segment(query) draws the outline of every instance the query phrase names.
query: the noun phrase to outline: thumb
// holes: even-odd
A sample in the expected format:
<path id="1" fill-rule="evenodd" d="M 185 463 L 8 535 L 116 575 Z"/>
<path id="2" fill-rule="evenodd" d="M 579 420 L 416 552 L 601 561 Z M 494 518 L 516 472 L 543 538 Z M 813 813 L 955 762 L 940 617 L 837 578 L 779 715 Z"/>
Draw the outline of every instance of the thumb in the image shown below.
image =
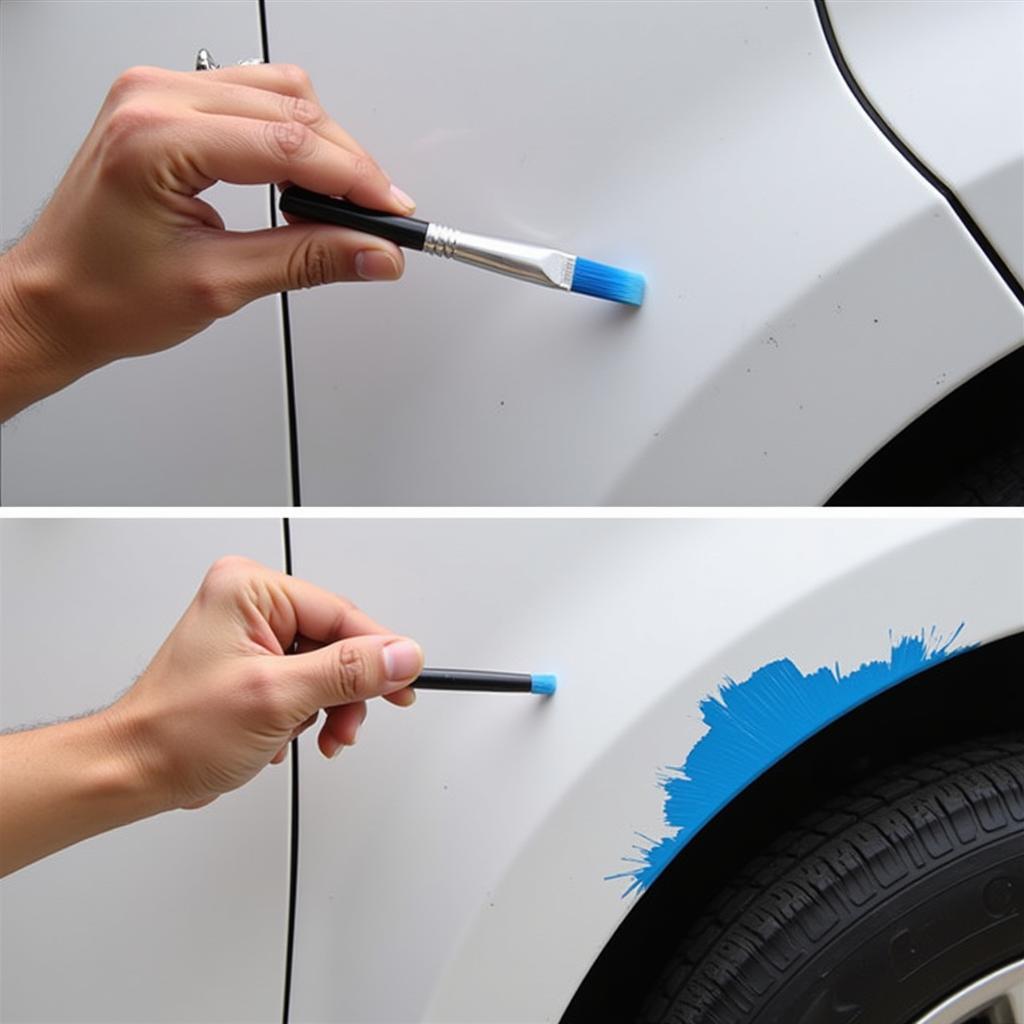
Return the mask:
<path id="1" fill-rule="evenodd" d="M 250 232 L 221 232 L 209 240 L 211 263 L 231 278 L 226 283 L 239 307 L 263 295 L 341 281 L 381 281 L 398 279 L 404 271 L 404 257 L 400 249 L 391 242 L 349 229 L 326 225 L 302 223 Z"/>
<path id="2" fill-rule="evenodd" d="M 407 686 L 423 669 L 423 654 L 418 644 L 408 638 L 366 635 L 340 641 L 308 653 L 291 655 L 275 659 L 282 685 L 299 696 L 304 717 L 322 708 L 351 703 L 390 693 Z"/>

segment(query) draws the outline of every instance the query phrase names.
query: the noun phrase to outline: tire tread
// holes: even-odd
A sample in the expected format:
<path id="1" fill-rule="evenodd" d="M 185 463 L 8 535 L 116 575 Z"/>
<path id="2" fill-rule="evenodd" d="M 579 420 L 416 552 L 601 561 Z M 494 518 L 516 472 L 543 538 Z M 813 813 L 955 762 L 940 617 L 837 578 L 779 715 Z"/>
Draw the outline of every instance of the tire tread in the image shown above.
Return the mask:
<path id="1" fill-rule="evenodd" d="M 849 928 L 891 886 L 908 875 L 923 876 L 1024 821 L 1024 734 L 968 741 L 908 759 L 857 783 L 781 835 L 713 897 L 667 965 L 638 1017 L 638 1024 L 747 1024 L 758 1005 L 807 959 L 814 942 L 837 929 Z"/>

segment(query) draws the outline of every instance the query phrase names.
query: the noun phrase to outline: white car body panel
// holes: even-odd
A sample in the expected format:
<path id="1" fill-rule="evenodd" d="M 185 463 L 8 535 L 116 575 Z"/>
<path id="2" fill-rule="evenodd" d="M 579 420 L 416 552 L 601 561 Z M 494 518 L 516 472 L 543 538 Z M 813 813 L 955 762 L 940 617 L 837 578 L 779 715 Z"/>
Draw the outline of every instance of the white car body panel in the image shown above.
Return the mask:
<path id="1" fill-rule="evenodd" d="M 605 877 L 630 868 L 638 831 L 657 840 L 666 835 L 659 773 L 685 760 L 705 731 L 699 705 L 727 677 L 740 681 L 776 658 L 789 658 L 804 672 L 839 664 L 845 672 L 889 654 L 891 639 L 936 631 L 948 637 L 964 622 L 957 644 L 982 643 L 1024 629 L 1024 525 L 1019 521 L 478 521 L 326 522 L 302 519 L 291 524 L 294 572 L 351 596 L 388 627 L 420 638 L 431 665 L 558 673 L 560 690 L 554 697 L 421 693 L 414 711 L 374 705 L 356 747 L 329 763 L 315 749 L 312 732 L 301 737 L 299 871 L 291 1019 L 295 1021 L 412 1022 L 555 1021 L 636 897 L 622 898 L 630 880 Z"/>
<path id="2" fill-rule="evenodd" d="M 7 422 L 0 433 L 2 497 L 7 505 L 278 505 L 291 503 L 284 367 L 277 297 L 270 296 L 209 328 L 187 344 L 155 356 L 118 362 L 93 373 Z M 12 240 L 28 225 L 56 186 L 94 120 L 108 90 L 120 71 L 139 63 L 189 71 L 201 46 L 223 61 L 261 55 L 257 4 L 207 0 L 160 0 L 139 4 L 52 0 L 6 0 L 0 7 L 0 87 L 3 146 L 1 157 L 0 239 Z M 216 185 L 208 195 L 230 228 L 244 230 L 269 226 L 269 190 Z"/>
<path id="3" fill-rule="evenodd" d="M 828 0 L 832 21 L 847 61 L 877 107 L 904 142 L 957 193 L 1019 279 L 1024 281 L 1024 62 L 1020 59 L 1024 40 L 1024 4 L 1017 2 L 978 2 L 974 0 L 868 3 L 857 0 Z"/>
<path id="4" fill-rule="evenodd" d="M 648 298 L 639 313 L 497 277 L 420 254 L 409 254 L 405 281 L 393 288 L 330 287 L 295 296 L 292 306 L 300 462 L 305 503 L 386 505 L 819 504 L 879 446 L 956 385 L 1016 346 L 1024 336 L 1022 309 L 946 204 L 872 125 L 839 75 L 811 3 L 503 3 L 345 4 L 268 0 L 271 57 L 306 66 L 323 100 L 419 202 L 419 216 L 469 230 L 551 244 L 648 275 Z M 1015 82 L 1018 61 L 992 71 Z M 388 68 L 382 72 L 380 46 L 364 42 L 387 39 Z"/>
<path id="5" fill-rule="evenodd" d="M 249 785 L 200 810 L 161 815 L 77 844 L 5 878 L 0 885 L 0 1018 L 12 1024 L 61 1021 L 69 1024 L 161 1022 L 275 1022 L 281 1019 L 287 929 L 290 785 L 287 768 L 265 771 Z M 282 568 L 282 529 L 279 521 L 4 520 L 0 525 L 0 729 L 61 719 L 112 702 L 144 668 L 188 604 L 212 560 L 231 551 Z"/>
<path id="6" fill-rule="evenodd" d="M 406 279 L 396 286 L 332 286 L 293 297 L 299 489 L 306 504 L 812 504 L 821 502 L 881 445 L 958 384 L 1016 347 L 1024 336 L 1021 307 L 945 204 L 870 123 L 834 67 L 811 3 L 618 3 L 332 4 L 269 0 L 270 56 L 306 65 L 326 105 L 419 200 L 422 215 L 473 230 L 550 243 L 648 275 L 648 301 L 638 313 L 410 254 Z M 269 296 L 167 354 L 108 366 L 21 414 L 2 429 L 2 498 L 8 504 L 278 504 L 292 500 L 282 341 L 277 301 Z M 3 4 L 3 235 L 18 232 L 59 178 L 118 71 L 134 62 L 186 68 L 201 44 L 224 63 L 260 53 L 257 3 L 28 3 Z M 1014 184 L 1024 128 L 1005 136 L 1007 101 L 969 126 L 952 178 L 993 231 L 999 247 L 1013 249 Z M 878 72 L 883 110 L 923 139 L 919 46 L 904 69 L 886 17 L 842 11 L 838 15 L 867 79 Z M 992 32 L 964 29 L 965 55 L 935 93 L 938 106 L 954 91 L 967 111 L 1012 94 L 1022 72 L 1000 39 L 982 76 L 973 72 Z M 217 187 L 211 196 L 232 227 L 255 229 L 268 223 L 266 190 Z M 940 49 L 982 4 L 941 15 Z M 363 39 L 388 39 L 387 74 L 378 48 Z M 983 7 L 986 26 L 1004 16 Z"/>

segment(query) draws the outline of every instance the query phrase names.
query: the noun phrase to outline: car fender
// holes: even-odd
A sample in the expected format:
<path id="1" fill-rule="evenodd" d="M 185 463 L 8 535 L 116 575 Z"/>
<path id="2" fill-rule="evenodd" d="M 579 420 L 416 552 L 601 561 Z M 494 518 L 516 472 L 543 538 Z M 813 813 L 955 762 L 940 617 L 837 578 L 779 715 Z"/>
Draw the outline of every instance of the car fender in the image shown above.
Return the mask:
<path id="1" fill-rule="evenodd" d="M 767 729 L 750 738 L 756 772 L 857 701 L 956 651 L 1021 629 L 1024 624 L 1024 536 L 1019 522 L 876 521 L 464 521 L 330 524 L 303 519 L 291 525 L 296 572 L 360 595 L 364 606 L 392 627 L 419 637 L 432 664 L 558 673 L 560 690 L 552 697 L 421 693 L 414 712 L 374 708 L 359 744 L 336 764 L 323 760 L 307 736 L 300 739 L 300 827 L 293 996 L 295 1019 L 474 1021 L 557 1021 L 583 977 L 636 898 L 635 859 L 674 832 L 665 822 L 666 781 L 709 733 L 705 704 L 728 678 L 743 684 L 786 658 L 800 674 L 859 678 L 848 703 L 814 709 L 784 742 Z M 719 804 L 740 789 L 712 791 L 713 774 L 702 776 L 698 796 Z"/>

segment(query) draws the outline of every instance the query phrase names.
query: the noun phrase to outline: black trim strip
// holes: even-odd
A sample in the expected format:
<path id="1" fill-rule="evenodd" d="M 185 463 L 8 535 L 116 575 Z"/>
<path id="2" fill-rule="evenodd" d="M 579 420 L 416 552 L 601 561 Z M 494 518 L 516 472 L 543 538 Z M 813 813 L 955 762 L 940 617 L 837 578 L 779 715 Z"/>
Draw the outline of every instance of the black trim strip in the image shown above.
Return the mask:
<path id="1" fill-rule="evenodd" d="M 299 835 L 299 748 L 297 739 L 291 742 L 290 758 L 291 762 L 291 803 L 288 906 L 284 986 L 283 991 L 282 1024 L 289 1024 L 291 987 L 293 970 L 298 871 Z M 290 529 L 290 520 L 286 518 L 282 519 L 283 532 L 283 544 L 285 572 L 292 576 L 292 559 Z"/>
<path id="2" fill-rule="evenodd" d="M 295 508 L 301 505 L 298 438 L 297 433 L 297 411 L 289 303 L 287 292 L 280 294 L 281 305 L 287 403 L 291 491 L 292 504 Z M 274 204 L 274 187 L 270 186 L 271 197 L 270 204 L 273 212 Z M 272 212 L 272 226 L 276 226 L 276 218 Z"/>
<path id="3" fill-rule="evenodd" d="M 301 504 L 298 439 L 297 432 L 297 407 L 295 391 L 295 380 L 289 304 L 287 291 L 280 293 L 284 355 L 289 447 L 291 493 L 292 505 L 297 507 Z M 262 60 L 266 63 L 270 63 L 268 24 L 265 0 L 258 0 L 262 53 Z M 275 191 L 275 186 L 269 185 L 270 222 L 272 227 L 278 226 Z"/>
<path id="4" fill-rule="evenodd" d="M 917 156 L 896 133 L 870 101 L 856 79 L 841 50 L 828 12 L 826 0 L 813 0 L 828 47 L 842 77 L 858 102 L 872 121 L 885 137 L 913 168 L 943 197 L 1018 301 L 1024 305 L 1024 287 L 986 236 L 954 191 Z"/>

